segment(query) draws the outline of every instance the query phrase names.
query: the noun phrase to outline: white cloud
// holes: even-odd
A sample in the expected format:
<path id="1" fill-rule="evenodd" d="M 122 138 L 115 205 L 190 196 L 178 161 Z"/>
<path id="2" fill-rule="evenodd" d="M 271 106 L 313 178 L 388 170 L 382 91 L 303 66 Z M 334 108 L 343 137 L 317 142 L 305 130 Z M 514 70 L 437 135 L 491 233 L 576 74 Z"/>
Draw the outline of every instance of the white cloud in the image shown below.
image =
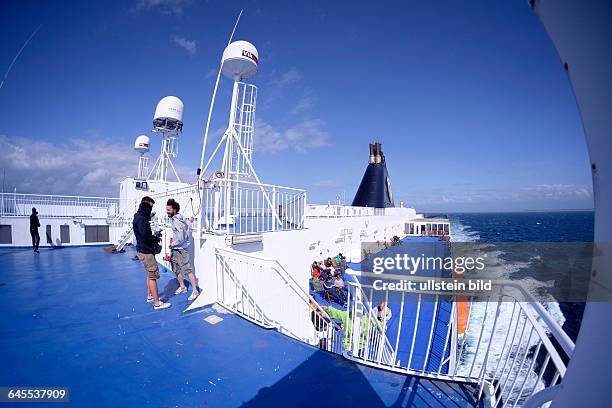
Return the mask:
<path id="1" fill-rule="evenodd" d="M 304 112 L 313 108 L 317 99 L 314 96 L 310 95 L 306 95 L 299 99 L 297 103 L 292 109 L 290 113 L 294 115 Z"/>
<path id="2" fill-rule="evenodd" d="M 283 86 L 295 83 L 299 81 L 303 78 L 301 74 L 296 67 L 292 67 L 284 73 L 279 77 L 273 79 L 272 84 L 279 86 Z"/>
<path id="3" fill-rule="evenodd" d="M 7 191 L 12 191 L 16 187 L 18 192 L 27 193 L 101 196 L 118 197 L 118 183 L 126 176 L 134 176 L 137 170 L 138 156 L 130 145 L 115 143 L 102 139 L 76 139 L 62 145 L 49 143 L 38 139 L 0 135 L 0 165 L 6 174 L 5 187 Z M 177 170 L 182 180 L 187 181 L 193 179 L 194 170 L 178 165 Z"/>
<path id="4" fill-rule="evenodd" d="M 254 146 L 255 150 L 263 152 L 277 153 L 288 149 L 289 145 L 287 140 L 282 133 L 264 121 L 258 120 L 255 127 L 255 135 Z"/>
<path id="5" fill-rule="evenodd" d="M 421 205 L 442 204 L 458 205 L 463 204 L 471 205 L 488 204 L 494 205 L 521 204 L 527 205 L 537 203 L 538 205 L 548 203 L 557 203 L 561 205 L 564 203 L 589 202 L 593 199 L 592 187 L 584 185 L 562 184 L 539 184 L 535 185 L 511 189 L 473 189 L 469 191 L 463 191 L 459 193 L 448 193 L 428 191 L 416 192 L 413 200 Z"/>
<path id="6" fill-rule="evenodd" d="M 300 152 L 305 152 L 315 148 L 319 148 L 329 146 L 329 135 L 325 128 L 325 124 L 322 120 L 316 119 L 311 119 L 299 123 L 284 130 L 280 130 L 259 119 L 256 124 L 254 148 L 258 151 L 276 153 L 290 149 Z"/>
<path id="7" fill-rule="evenodd" d="M 578 199 L 590 199 L 592 196 L 592 190 L 590 187 L 565 184 L 541 184 L 536 186 L 525 187 L 518 190 L 514 193 L 517 197 L 522 199 L 527 198 L 542 198 L 559 200 Z"/>
<path id="8" fill-rule="evenodd" d="M 196 47 L 197 43 L 196 40 L 189 40 L 183 37 L 173 36 L 172 39 L 177 46 L 187 51 L 188 54 L 192 56 L 196 53 Z"/>
<path id="9" fill-rule="evenodd" d="M 161 14 L 170 15 L 181 15 L 185 9 L 191 2 L 191 0 L 137 0 L 134 9 L 136 11 L 149 11 L 151 10 L 160 12 Z"/>
<path id="10" fill-rule="evenodd" d="M 212 68 L 206 73 L 205 78 L 206 79 L 210 79 L 216 77 L 217 73 L 218 73 L 218 69 L 214 68 Z"/>
<path id="11" fill-rule="evenodd" d="M 345 182 L 338 180 L 331 179 L 328 179 L 324 180 L 318 180 L 311 183 L 311 186 L 316 188 L 331 189 L 336 189 L 346 187 L 348 184 Z"/>

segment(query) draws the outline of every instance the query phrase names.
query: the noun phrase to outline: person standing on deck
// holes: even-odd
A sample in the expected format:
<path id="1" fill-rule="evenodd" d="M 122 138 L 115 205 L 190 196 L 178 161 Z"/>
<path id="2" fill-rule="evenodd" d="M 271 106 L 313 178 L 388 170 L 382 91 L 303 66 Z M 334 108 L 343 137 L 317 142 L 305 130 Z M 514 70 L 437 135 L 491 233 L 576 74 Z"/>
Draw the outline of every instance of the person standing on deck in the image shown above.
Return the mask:
<path id="1" fill-rule="evenodd" d="M 181 214 L 179 214 L 180 206 L 178 202 L 171 198 L 167 201 L 166 210 L 166 214 L 170 217 L 173 234 L 173 239 L 171 245 L 171 256 L 170 261 L 172 269 L 176 275 L 180 287 L 175 292 L 175 296 L 187 292 L 184 280 L 181 275 L 181 272 L 188 279 L 192 287 L 192 293 L 188 298 L 189 302 L 195 300 L 199 294 L 195 277 L 190 262 L 190 255 L 188 249 L 190 245 L 190 241 L 189 236 L 190 226 L 186 218 Z"/>
<path id="2" fill-rule="evenodd" d="M 160 276 L 155 254 L 160 252 L 161 248 L 159 245 L 161 238 L 152 234 L 150 223 L 154 200 L 147 196 L 142 198 L 139 208 L 133 219 L 133 229 L 137 244 L 137 253 L 138 257 L 142 262 L 147 273 L 147 288 L 148 292 L 147 303 L 153 303 L 156 310 L 169 308 L 171 304 L 167 302 L 163 302 L 159 299 L 158 292 L 157 280 Z"/>
<path id="3" fill-rule="evenodd" d="M 40 238 L 38 230 L 39 226 L 40 228 L 40 223 L 39 219 L 37 215 L 38 214 L 36 208 L 32 207 L 32 213 L 30 216 L 30 232 L 32 239 L 32 246 L 34 252 L 39 253 L 39 248 Z"/>

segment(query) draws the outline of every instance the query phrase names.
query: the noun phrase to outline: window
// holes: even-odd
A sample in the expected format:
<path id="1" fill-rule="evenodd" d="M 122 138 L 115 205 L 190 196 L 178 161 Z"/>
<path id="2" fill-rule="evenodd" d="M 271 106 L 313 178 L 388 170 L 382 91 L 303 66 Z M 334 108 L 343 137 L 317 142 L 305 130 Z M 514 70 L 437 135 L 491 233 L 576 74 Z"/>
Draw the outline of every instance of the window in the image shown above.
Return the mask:
<path id="1" fill-rule="evenodd" d="M 0 244 L 12 244 L 12 226 L 10 225 L 0 225 Z"/>
<path id="2" fill-rule="evenodd" d="M 70 229 L 69 225 L 61 225 L 60 228 L 60 237 L 61 243 L 70 243 Z"/>
<path id="3" fill-rule="evenodd" d="M 110 242 L 109 235 L 109 225 L 85 225 L 85 243 Z"/>
<path id="4" fill-rule="evenodd" d="M 46 225 L 46 241 L 48 244 L 52 244 L 52 226 L 50 225 Z"/>

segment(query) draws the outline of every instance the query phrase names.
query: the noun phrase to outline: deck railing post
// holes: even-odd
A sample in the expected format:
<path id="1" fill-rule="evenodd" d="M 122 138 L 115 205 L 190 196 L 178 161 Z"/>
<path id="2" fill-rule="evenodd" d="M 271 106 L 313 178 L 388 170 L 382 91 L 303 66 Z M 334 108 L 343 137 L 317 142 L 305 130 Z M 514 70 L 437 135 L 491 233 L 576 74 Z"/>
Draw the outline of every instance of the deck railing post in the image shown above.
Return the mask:
<path id="1" fill-rule="evenodd" d="M 276 201 L 276 186 L 272 187 L 272 215 L 271 213 L 272 219 L 272 231 L 276 231 L 276 223 L 277 225 L 275 214 L 277 210 Z"/>

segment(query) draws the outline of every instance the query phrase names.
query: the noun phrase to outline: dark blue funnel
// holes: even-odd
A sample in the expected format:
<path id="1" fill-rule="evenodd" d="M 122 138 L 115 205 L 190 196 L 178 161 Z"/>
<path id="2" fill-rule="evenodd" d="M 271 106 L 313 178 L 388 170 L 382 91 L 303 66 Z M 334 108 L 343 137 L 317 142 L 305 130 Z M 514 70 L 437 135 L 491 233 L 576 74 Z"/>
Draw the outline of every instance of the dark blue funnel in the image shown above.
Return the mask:
<path id="1" fill-rule="evenodd" d="M 370 144 L 370 154 L 369 163 L 352 203 L 353 206 L 381 208 L 394 207 L 393 199 L 390 180 L 385 162 L 385 158 L 382 152 L 382 148 L 380 143 Z"/>

